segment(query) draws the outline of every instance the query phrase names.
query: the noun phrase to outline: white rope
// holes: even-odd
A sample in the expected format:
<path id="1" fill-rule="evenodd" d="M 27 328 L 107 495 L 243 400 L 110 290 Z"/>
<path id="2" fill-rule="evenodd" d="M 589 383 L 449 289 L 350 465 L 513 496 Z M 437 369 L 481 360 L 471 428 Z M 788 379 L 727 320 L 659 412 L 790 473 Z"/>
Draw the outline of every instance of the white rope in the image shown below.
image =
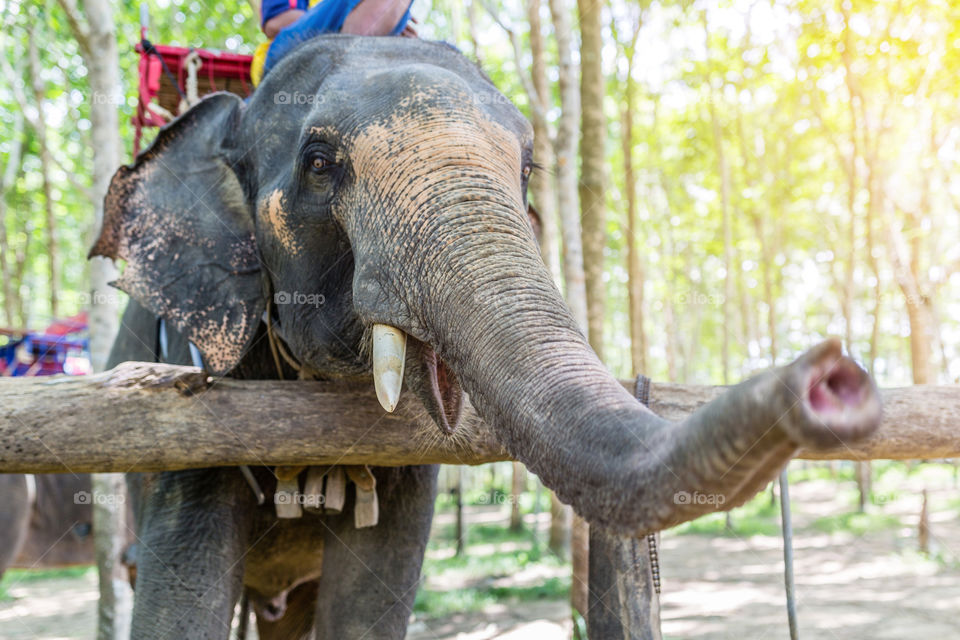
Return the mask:
<path id="1" fill-rule="evenodd" d="M 186 82 L 186 99 L 181 101 L 179 108 L 180 113 L 191 107 L 199 101 L 198 88 L 197 72 L 202 65 L 202 61 L 196 50 L 192 50 L 184 60 L 187 75 Z"/>

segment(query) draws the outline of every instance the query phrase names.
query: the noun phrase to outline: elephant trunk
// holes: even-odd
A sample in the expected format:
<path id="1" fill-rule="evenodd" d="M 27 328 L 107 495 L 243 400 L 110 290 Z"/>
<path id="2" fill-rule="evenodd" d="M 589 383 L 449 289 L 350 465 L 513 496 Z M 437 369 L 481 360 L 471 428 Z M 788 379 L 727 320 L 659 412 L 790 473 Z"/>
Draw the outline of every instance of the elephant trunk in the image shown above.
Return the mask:
<path id="1" fill-rule="evenodd" d="M 397 324 L 431 346 L 457 377 L 480 415 L 492 425 L 507 450 L 588 520 L 631 534 L 659 529 L 743 502 L 773 478 L 800 446 L 834 445 L 870 434 L 879 423 L 879 398 L 869 377 L 851 361 L 841 356 L 838 342 L 826 342 L 791 365 L 761 375 L 734 388 L 679 425 L 661 419 L 630 396 L 607 371 L 586 342 L 543 263 L 520 200 L 520 158 L 506 153 L 508 138 L 472 121 L 438 116 L 409 126 L 421 133 L 389 152 L 367 154 L 370 179 L 367 200 L 385 212 L 376 239 L 355 221 L 347 221 L 358 267 L 354 283 L 354 303 L 368 322 Z"/>
<path id="2" fill-rule="evenodd" d="M 480 415 L 491 424 L 507 449 L 586 519 L 630 534 L 662 529 L 716 510 L 741 505 L 772 479 L 798 448 L 834 445 L 869 435 L 879 423 L 879 398 L 868 375 L 841 354 L 838 341 L 828 341 L 788 366 L 761 375 L 733 388 L 680 424 L 661 419 L 630 396 L 600 362 L 583 337 L 542 262 L 529 231 L 522 228 L 517 212 L 488 206 L 478 215 L 475 201 L 458 205 L 469 232 L 455 241 L 440 244 L 426 273 L 423 321 L 439 354 L 456 372 Z"/>

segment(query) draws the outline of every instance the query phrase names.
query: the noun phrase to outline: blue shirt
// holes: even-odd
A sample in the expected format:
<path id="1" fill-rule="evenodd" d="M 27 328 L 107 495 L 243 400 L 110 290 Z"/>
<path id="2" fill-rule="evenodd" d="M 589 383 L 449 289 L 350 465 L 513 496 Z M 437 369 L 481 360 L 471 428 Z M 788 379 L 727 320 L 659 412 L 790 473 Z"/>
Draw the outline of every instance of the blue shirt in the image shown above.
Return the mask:
<path id="1" fill-rule="evenodd" d="M 263 75 L 265 76 L 277 62 L 299 44 L 316 36 L 327 33 L 336 33 L 340 31 L 348 15 L 362 0 L 322 0 L 310 9 L 307 0 L 262 0 L 261 9 L 261 18 L 262 24 L 288 10 L 295 9 L 306 11 L 299 19 L 279 32 L 270 47 L 265 61 Z M 406 11 L 390 34 L 397 35 L 403 31 L 411 17 L 410 10 L 411 0 Z"/>

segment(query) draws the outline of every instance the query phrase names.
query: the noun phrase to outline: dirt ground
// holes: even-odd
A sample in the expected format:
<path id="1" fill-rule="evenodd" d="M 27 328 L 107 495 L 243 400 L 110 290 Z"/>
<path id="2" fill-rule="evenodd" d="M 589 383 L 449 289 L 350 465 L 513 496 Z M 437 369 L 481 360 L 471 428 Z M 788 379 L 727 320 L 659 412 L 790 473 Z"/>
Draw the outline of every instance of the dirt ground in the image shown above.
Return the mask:
<path id="1" fill-rule="evenodd" d="M 913 493 L 885 506 L 883 512 L 904 515 L 905 527 L 869 532 L 860 536 L 848 532 L 822 533 L 807 526 L 816 518 L 850 509 L 835 498 L 835 487 L 825 481 L 812 481 L 793 487 L 797 594 L 801 637 L 850 640 L 960 637 L 960 525 L 953 510 L 932 513 L 932 550 L 938 561 L 916 555 L 916 517 L 920 503 Z M 778 536 L 727 537 L 665 534 L 661 543 L 662 627 L 665 638 L 698 638 L 716 640 L 778 640 L 788 638 L 784 602 L 781 541 Z M 12 600 L 0 603 L 0 640 L 85 640 L 94 638 L 95 576 L 90 573 L 78 578 L 57 578 L 6 585 Z M 498 604 L 480 613 L 459 614 L 436 620 L 413 620 L 408 636 L 409 640 L 559 640 L 569 638 L 568 608 L 562 600 L 526 602 L 516 608 Z M 944 499 L 956 495 L 956 490 L 940 489 L 939 496 Z M 524 580 L 531 576 L 515 576 L 507 579 Z"/>

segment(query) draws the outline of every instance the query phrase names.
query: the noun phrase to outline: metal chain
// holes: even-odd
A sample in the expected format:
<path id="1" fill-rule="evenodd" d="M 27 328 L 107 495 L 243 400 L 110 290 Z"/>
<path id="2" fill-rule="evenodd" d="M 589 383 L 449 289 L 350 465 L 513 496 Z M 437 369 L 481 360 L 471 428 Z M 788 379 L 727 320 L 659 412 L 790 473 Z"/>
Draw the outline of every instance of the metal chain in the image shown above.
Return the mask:
<path id="1" fill-rule="evenodd" d="M 658 550 L 657 533 L 648 533 L 647 540 L 653 585 L 656 593 L 660 596 L 661 590 L 660 571 Z M 644 406 L 649 406 L 651 387 L 651 379 L 639 373 L 636 378 L 635 387 L 635 396 Z"/>

